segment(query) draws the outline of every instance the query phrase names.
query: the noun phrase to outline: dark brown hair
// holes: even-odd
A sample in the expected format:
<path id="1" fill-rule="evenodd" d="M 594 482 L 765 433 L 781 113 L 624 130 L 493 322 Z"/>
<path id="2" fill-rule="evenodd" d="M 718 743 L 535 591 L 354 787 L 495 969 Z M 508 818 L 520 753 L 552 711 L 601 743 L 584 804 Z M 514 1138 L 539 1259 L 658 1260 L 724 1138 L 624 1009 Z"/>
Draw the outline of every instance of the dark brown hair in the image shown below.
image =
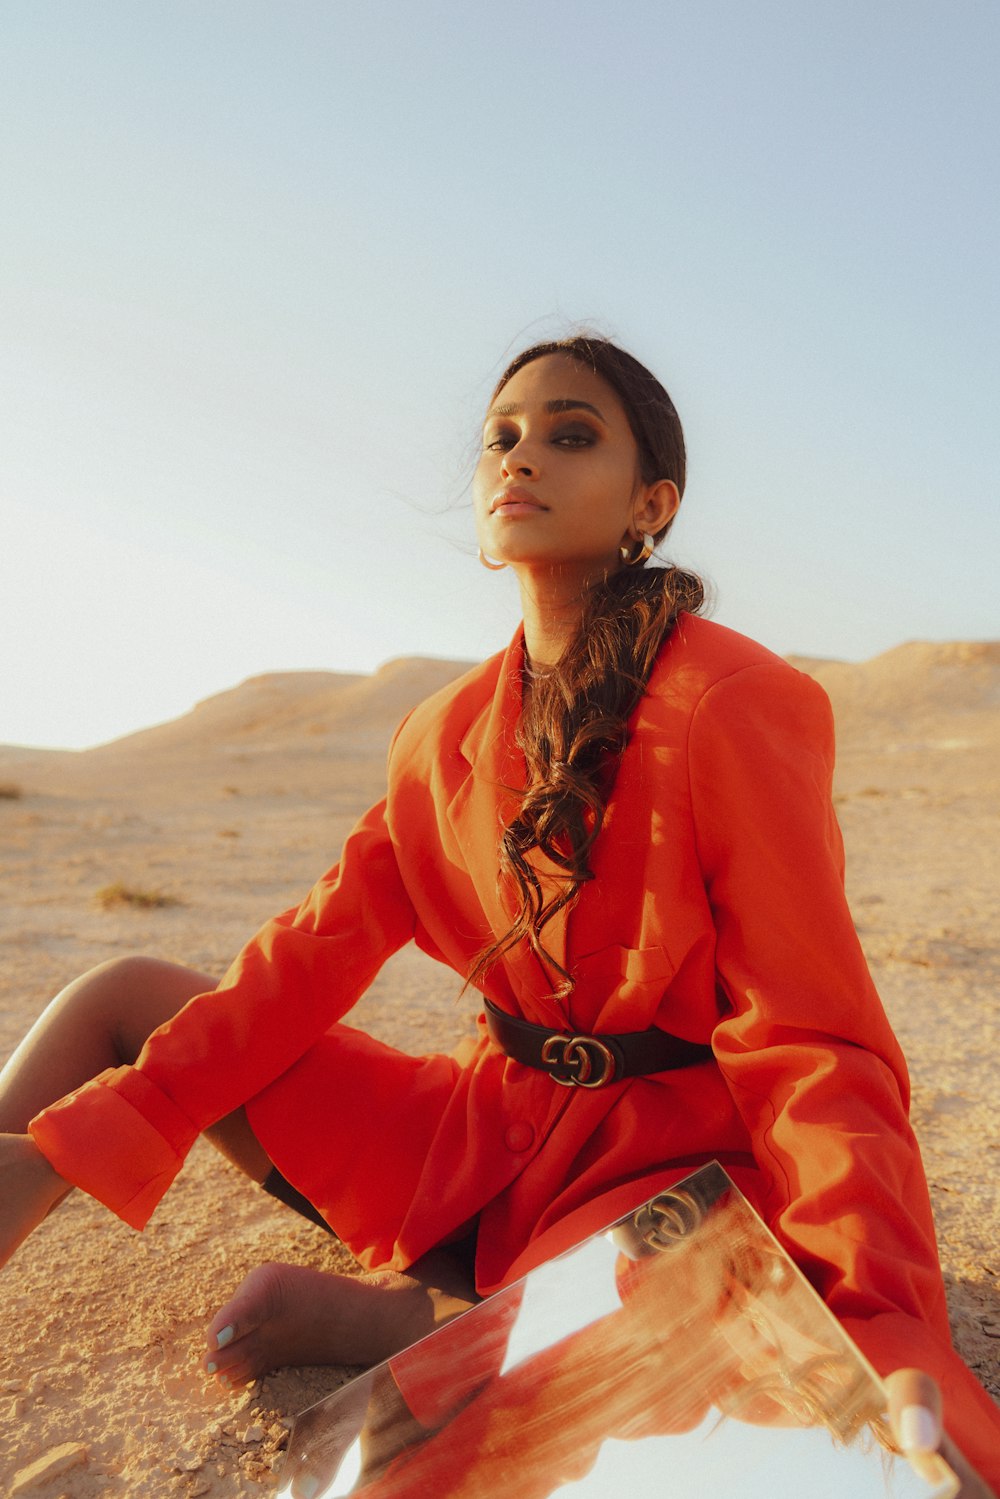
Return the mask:
<path id="1" fill-rule="evenodd" d="M 554 992 L 563 998 L 573 991 L 573 977 L 546 951 L 540 936 L 547 921 L 575 901 L 583 884 L 593 877 L 587 857 L 601 829 L 619 758 L 627 742 L 627 722 L 642 696 L 659 651 L 681 611 L 697 612 L 704 604 L 704 588 L 698 576 L 671 566 L 624 566 L 593 586 L 583 603 L 580 627 L 555 668 L 536 679 L 516 737 L 525 755 L 528 774 L 518 813 L 502 832 L 499 849 L 500 875 L 515 887 L 521 907 L 510 929 L 481 953 L 468 979 L 475 984 L 498 958 L 523 939 L 560 980 Z M 604 339 L 583 335 L 532 345 L 509 364 L 495 387 L 490 405 L 520 368 L 551 353 L 569 356 L 605 380 L 619 397 L 637 445 L 642 483 L 671 479 L 682 494 L 687 473 L 683 430 L 673 402 L 660 382 L 633 356 Z M 557 868 L 554 893 L 548 893 L 529 856 L 536 849 Z M 654 537 L 658 544 L 669 531 L 669 521 Z"/>

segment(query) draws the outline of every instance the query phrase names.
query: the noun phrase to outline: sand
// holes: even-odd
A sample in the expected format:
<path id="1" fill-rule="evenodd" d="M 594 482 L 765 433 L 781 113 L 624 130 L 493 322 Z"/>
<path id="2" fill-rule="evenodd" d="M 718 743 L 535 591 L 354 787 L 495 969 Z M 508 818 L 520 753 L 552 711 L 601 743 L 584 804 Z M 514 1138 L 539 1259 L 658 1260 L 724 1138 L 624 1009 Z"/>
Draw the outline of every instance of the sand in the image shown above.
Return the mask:
<path id="1" fill-rule="evenodd" d="M 394 661 L 371 678 L 312 672 L 259 677 L 206 702 L 178 721 L 81 754 L 0 749 L 0 782 L 22 793 L 0 799 L 3 967 L 0 973 L 0 1055 L 6 1055 L 51 995 L 76 974 L 108 957 L 145 952 L 219 973 L 258 923 L 298 899 L 336 855 L 355 816 L 381 793 L 385 748 L 394 725 L 411 704 L 462 669 L 457 663 Z M 1000 1206 L 995 1186 L 1000 1153 L 996 1108 L 1000 954 L 996 902 L 1000 856 L 1000 644 L 909 644 L 862 664 L 797 660 L 830 691 L 839 725 L 837 802 L 848 851 L 848 891 L 866 955 L 912 1067 L 914 1120 L 929 1172 L 956 1346 L 992 1394 L 1000 1397 Z M 141 1237 L 79 1193 L 48 1220 L 3 1272 L 3 1341 L 0 1353 L 0 1493 L 10 1494 L 16 1474 L 38 1462 L 38 1480 L 24 1491 L 41 1499 L 171 1495 L 248 1496 L 272 1491 L 292 1416 L 347 1377 L 338 1368 L 278 1372 L 233 1398 L 198 1371 L 204 1326 L 249 1269 L 270 1259 L 347 1269 L 350 1260 L 323 1233 L 269 1199 L 201 1142 Z M 452 1045 L 473 1014 L 453 976 L 409 948 L 389 965 L 354 1016 L 392 1043 L 414 1051 Z M 114 882 L 171 896 L 175 905 L 101 908 L 95 894 Z"/>

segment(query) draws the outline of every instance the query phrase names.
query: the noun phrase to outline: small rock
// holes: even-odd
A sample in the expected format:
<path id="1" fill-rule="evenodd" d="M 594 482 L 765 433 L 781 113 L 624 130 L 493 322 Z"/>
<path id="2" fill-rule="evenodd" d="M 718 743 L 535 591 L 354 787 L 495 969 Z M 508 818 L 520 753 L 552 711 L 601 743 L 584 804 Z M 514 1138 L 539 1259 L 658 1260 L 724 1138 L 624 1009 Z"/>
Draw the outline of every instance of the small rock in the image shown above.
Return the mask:
<path id="1" fill-rule="evenodd" d="M 9 1380 L 4 1382 L 0 1387 L 3 1393 L 17 1393 L 24 1389 L 24 1382 L 21 1380 Z"/>
<path id="2" fill-rule="evenodd" d="M 54 1448 L 15 1474 L 10 1492 L 10 1499 L 27 1492 L 30 1488 L 48 1481 L 87 1461 L 87 1449 L 84 1444 L 76 1442 L 66 1442 Z"/>
<path id="3" fill-rule="evenodd" d="M 203 1459 L 193 1449 L 181 1448 L 176 1453 L 173 1463 L 174 1468 L 185 1472 L 196 1471 L 203 1465 Z"/>
<path id="4" fill-rule="evenodd" d="M 244 1444 L 261 1442 L 265 1434 L 264 1427 L 259 1423 L 254 1423 L 247 1427 L 242 1438 Z"/>
<path id="5" fill-rule="evenodd" d="M 9 1416 L 11 1420 L 19 1420 L 23 1418 L 27 1409 L 28 1402 L 24 1396 L 19 1396 L 10 1403 Z"/>

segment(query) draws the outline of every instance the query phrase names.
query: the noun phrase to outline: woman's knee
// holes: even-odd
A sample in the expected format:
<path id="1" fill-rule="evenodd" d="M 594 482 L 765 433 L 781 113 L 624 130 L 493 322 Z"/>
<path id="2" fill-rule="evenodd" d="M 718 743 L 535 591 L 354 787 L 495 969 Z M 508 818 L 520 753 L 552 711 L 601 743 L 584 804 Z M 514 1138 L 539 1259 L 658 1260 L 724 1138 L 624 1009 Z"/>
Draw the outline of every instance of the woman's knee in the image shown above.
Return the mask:
<path id="1" fill-rule="evenodd" d="M 124 1063 L 133 1061 L 152 1032 L 169 1020 L 195 995 L 215 988 L 217 979 L 202 972 L 160 959 L 141 955 L 130 955 L 111 959 L 90 970 L 66 988 L 58 998 L 59 1003 L 85 1006 L 108 1030 Z"/>

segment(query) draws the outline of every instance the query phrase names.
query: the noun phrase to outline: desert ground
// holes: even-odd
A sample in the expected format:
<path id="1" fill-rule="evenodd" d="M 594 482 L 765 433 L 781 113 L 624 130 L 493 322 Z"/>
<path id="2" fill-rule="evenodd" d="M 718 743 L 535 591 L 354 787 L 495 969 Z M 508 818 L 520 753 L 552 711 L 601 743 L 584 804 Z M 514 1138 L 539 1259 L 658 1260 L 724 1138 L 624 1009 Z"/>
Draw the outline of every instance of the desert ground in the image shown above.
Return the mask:
<path id="1" fill-rule="evenodd" d="M 49 998 L 78 973 L 116 954 L 150 953 L 220 974 L 261 921 L 296 901 L 333 860 L 356 815 L 380 794 L 385 750 L 393 727 L 409 706 L 464 668 L 456 663 L 409 660 L 391 663 L 369 678 L 306 671 L 251 679 L 171 723 L 83 753 L 0 749 L 0 871 L 4 962 L 0 971 L 0 1057 L 5 1057 Z M 912 1069 L 914 1119 L 931 1183 L 956 1345 L 987 1388 L 1000 1397 L 1000 1142 L 996 1105 L 1000 956 L 997 896 L 1000 859 L 1000 643 L 909 644 L 861 664 L 795 659 L 824 685 L 833 700 L 840 738 L 836 800 L 848 850 L 848 891 L 862 943 Z M 232 1398 L 197 1369 L 205 1324 L 253 1265 L 276 1259 L 344 1269 L 350 1263 L 322 1232 L 274 1202 L 200 1141 L 172 1192 L 140 1237 L 79 1192 L 53 1214 L 4 1271 L 0 1360 L 0 1493 L 71 1499 L 95 1496 L 252 1496 L 275 1488 L 288 1426 L 296 1412 L 344 1380 L 342 1369 L 278 1371 Z M 474 1012 L 455 977 L 408 948 L 391 963 L 353 1016 L 395 1045 L 414 1051 L 451 1047 Z M 171 898 L 157 907 L 99 903 L 97 892 L 115 884 Z"/>

